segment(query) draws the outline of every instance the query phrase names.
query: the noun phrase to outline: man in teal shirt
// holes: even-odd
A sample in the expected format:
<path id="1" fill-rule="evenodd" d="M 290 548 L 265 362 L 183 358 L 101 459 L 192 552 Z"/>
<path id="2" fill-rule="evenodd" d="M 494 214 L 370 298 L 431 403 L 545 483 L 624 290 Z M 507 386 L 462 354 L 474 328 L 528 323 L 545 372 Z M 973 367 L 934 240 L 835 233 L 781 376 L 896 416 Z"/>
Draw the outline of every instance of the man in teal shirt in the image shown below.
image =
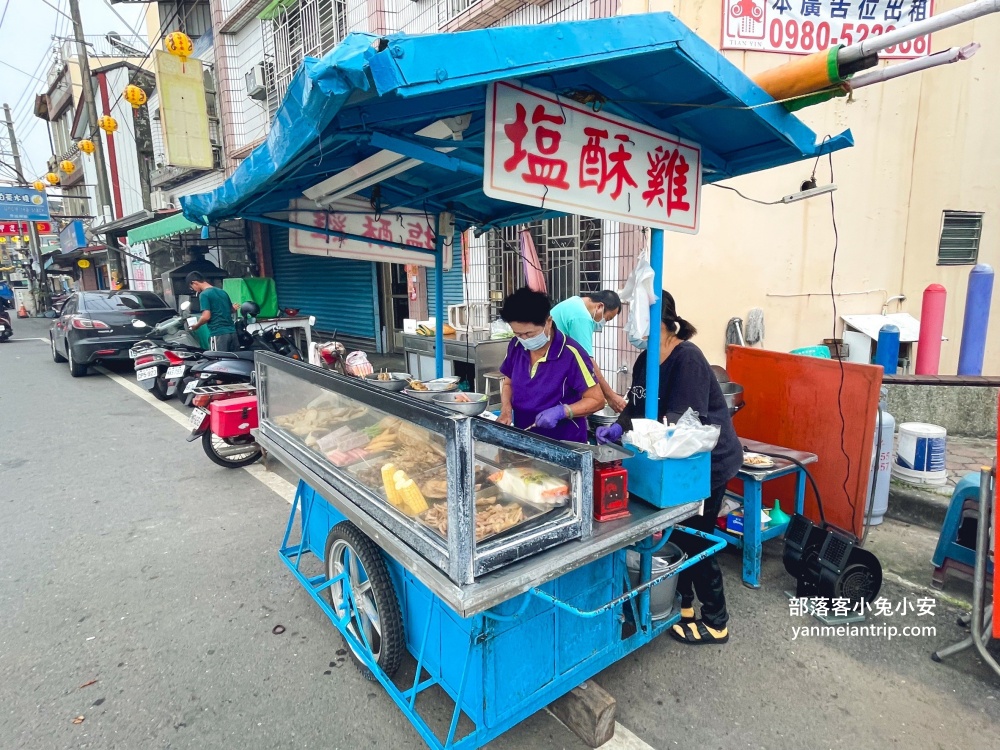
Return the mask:
<path id="1" fill-rule="evenodd" d="M 199 272 L 190 272 L 186 278 L 187 284 L 197 296 L 202 311 L 198 321 L 192 327 L 192 331 L 207 325 L 211 338 L 211 350 L 216 351 L 224 351 L 233 352 L 239 350 L 238 341 L 232 315 L 233 311 L 233 304 L 226 291 L 212 286 Z"/>
<path id="2" fill-rule="evenodd" d="M 577 342 L 586 352 L 592 360 L 596 379 L 606 400 L 616 412 L 620 412 L 626 407 L 626 401 L 610 385 L 603 376 L 593 355 L 593 336 L 618 315 L 621 309 L 621 301 L 618 294 L 610 290 L 602 290 L 568 298 L 551 309 L 551 316 L 559 331 Z"/>

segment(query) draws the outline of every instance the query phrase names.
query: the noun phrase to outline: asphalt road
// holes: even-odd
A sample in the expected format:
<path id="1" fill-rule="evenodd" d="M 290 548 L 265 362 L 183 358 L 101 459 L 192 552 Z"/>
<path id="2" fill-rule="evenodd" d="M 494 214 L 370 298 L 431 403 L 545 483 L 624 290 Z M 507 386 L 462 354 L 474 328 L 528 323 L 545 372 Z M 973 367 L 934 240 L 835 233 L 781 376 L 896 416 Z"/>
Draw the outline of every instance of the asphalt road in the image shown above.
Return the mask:
<path id="1" fill-rule="evenodd" d="M 214 467 L 174 420 L 100 373 L 75 380 L 49 357 L 45 321 L 14 321 L 18 339 L 0 346 L 0 672 L 0 748 L 419 748 L 420 739 L 377 684 L 366 682 L 350 663 L 339 635 L 279 562 L 276 552 L 288 513 L 287 502 L 248 472 Z M 792 627 L 808 621 L 790 617 L 783 591 L 791 582 L 780 566 L 780 545 L 766 555 L 762 589 L 753 593 L 739 584 L 737 557 L 724 554 L 733 638 L 727 647 L 687 648 L 663 638 L 606 670 L 596 680 L 618 699 L 618 722 L 641 739 L 617 742 L 618 748 L 886 748 L 986 748 L 997 741 L 999 681 L 969 652 L 937 666 L 928 653 L 961 637 L 951 610 L 939 602 L 932 618 L 907 617 L 901 624 L 937 625 L 936 636 L 904 639 L 825 637 L 792 640 Z M 491 744 L 490 748 L 584 748 L 579 739 L 542 711 Z M 925 596 L 890 581 L 882 592 L 893 603 Z M 444 700 L 423 703 L 438 718 L 446 711 Z"/>

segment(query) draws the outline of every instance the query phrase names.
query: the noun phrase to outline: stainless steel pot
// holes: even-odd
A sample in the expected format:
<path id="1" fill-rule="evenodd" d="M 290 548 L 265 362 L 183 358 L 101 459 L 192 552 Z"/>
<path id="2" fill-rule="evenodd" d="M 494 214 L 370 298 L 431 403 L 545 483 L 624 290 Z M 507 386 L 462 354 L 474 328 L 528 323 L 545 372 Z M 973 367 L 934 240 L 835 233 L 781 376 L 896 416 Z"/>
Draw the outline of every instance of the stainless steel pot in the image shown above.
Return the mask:
<path id="1" fill-rule="evenodd" d="M 719 384 L 727 403 L 731 417 L 745 405 L 743 386 L 733 382 L 725 382 Z"/>

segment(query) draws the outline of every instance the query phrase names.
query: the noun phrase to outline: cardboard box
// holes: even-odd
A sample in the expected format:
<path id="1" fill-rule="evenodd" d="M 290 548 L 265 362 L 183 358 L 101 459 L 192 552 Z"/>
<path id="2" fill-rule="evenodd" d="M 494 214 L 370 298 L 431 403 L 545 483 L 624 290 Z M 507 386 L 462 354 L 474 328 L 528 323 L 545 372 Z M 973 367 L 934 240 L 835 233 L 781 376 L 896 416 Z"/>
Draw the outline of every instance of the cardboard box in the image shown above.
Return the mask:
<path id="1" fill-rule="evenodd" d="M 743 509 L 730 511 L 725 517 L 725 531 L 735 535 L 742 535 L 744 532 L 744 518 Z M 768 526 L 770 522 L 770 517 L 766 512 L 762 511 L 761 522 L 761 531 L 765 530 Z"/>

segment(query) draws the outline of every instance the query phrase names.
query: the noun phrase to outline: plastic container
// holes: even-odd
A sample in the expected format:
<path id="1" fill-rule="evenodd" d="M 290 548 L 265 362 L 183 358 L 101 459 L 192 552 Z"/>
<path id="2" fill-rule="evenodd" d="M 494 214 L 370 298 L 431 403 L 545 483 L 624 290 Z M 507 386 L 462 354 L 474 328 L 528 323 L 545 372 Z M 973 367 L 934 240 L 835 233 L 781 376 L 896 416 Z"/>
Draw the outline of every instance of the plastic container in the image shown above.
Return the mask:
<path id="1" fill-rule="evenodd" d="M 209 403 L 210 419 L 210 428 L 212 433 L 222 438 L 233 437 L 249 434 L 250 430 L 258 428 L 258 401 L 256 395 L 215 401 Z"/>
<path id="2" fill-rule="evenodd" d="M 793 349 L 790 353 L 802 356 L 806 356 L 827 359 L 831 359 L 830 349 L 826 346 L 812 346 Z"/>
<path id="3" fill-rule="evenodd" d="M 892 465 L 892 476 L 911 484 L 945 485 L 947 480 L 946 459 L 946 429 L 936 425 L 921 423 L 904 423 L 899 425 L 899 435 L 895 459 Z"/>
<path id="4" fill-rule="evenodd" d="M 664 580 L 650 588 L 650 613 L 653 621 L 661 620 L 671 615 L 676 607 L 676 590 L 679 576 L 675 575 Z M 652 578 L 656 578 L 668 571 L 670 567 L 678 564 L 685 559 L 685 555 L 681 549 L 669 541 L 664 547 L 652 555 Z M 626 554 L 626 563 L 631 584 L 634 588 L 639 585 L 640 568 L 640 554 L 630 550 Z"/>
<path id="5" fill-rule="evenodd" d="M 699 453 L 684 459 L 655 459 L 640 451 L 622 462 L 628 473 L 628 488 L 631 495 L 656 507 L 665 508 L 703 500 L 710 496 L 711 453 Z"/>

